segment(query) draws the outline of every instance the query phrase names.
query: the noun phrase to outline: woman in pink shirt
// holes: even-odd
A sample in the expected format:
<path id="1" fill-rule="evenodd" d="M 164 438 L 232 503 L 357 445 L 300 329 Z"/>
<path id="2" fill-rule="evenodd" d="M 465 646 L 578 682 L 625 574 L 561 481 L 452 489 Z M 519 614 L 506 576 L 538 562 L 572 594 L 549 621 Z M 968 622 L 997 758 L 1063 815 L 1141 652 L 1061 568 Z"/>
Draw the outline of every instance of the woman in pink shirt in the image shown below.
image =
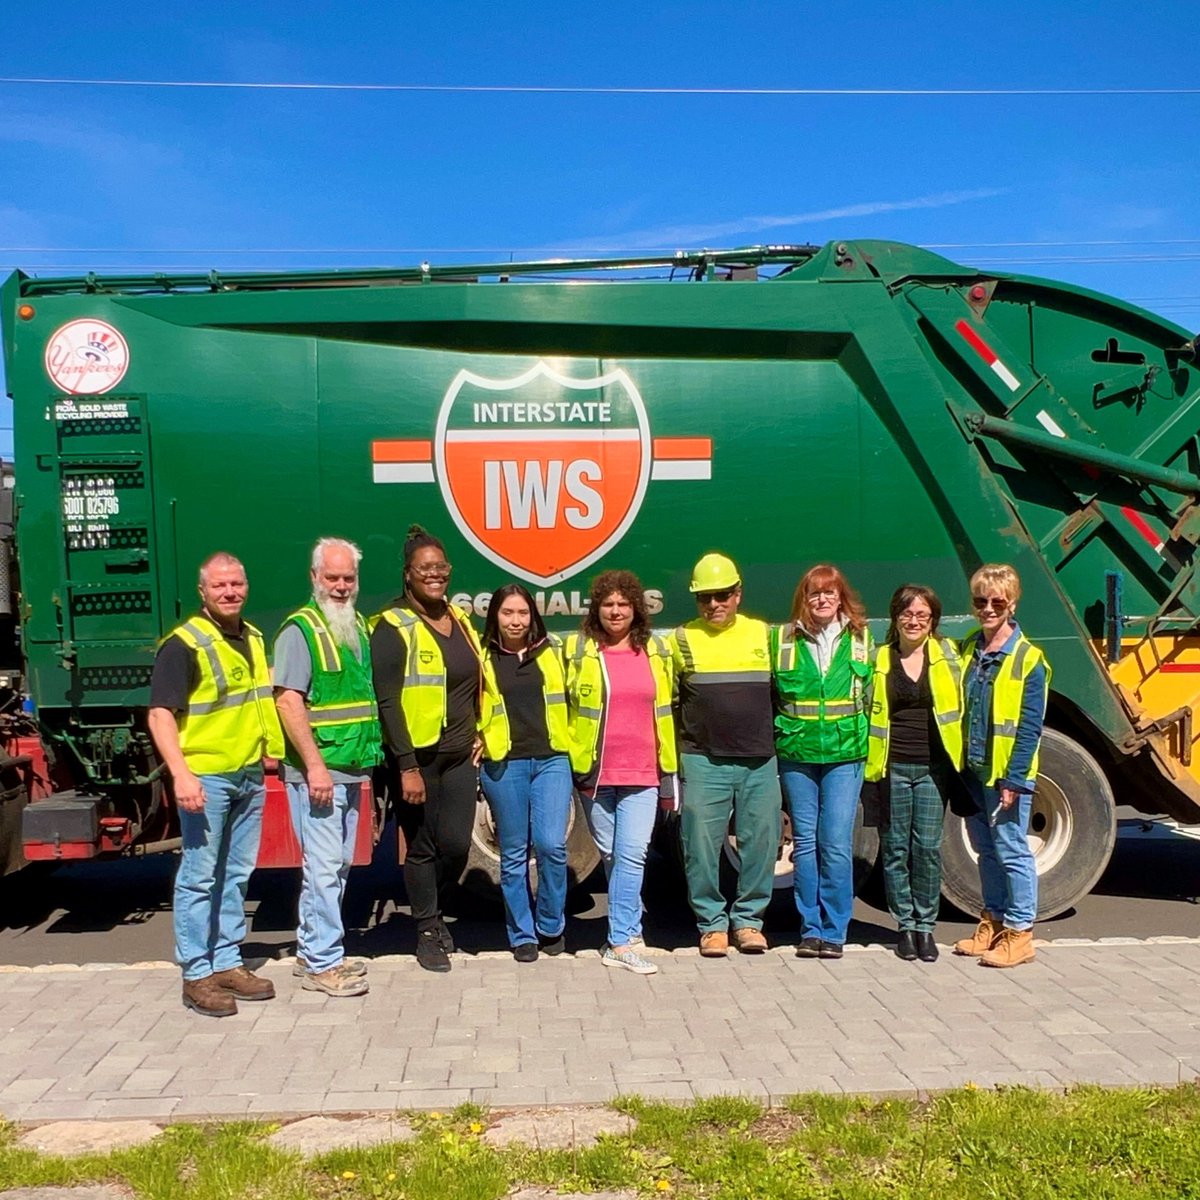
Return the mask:
<path id="1" fill-rule="evenodd" d="M 572 768 L 594 838 L 602 856 L 608 878 L 609 942 L 602 955 L 602 963 L 641 974 L 654 974 L 658 967 L 641 954 L 641 896 L 645 859 L 662 793 L 666 807 L 674 807 L 677 760 L 671 705 L 672 661 L 665 641 L 652 633 L 641 583 L 630 571 L 606 571 L 593 580 L 589 609 L 580 632 L 566 642 L 568 716 Z"/>

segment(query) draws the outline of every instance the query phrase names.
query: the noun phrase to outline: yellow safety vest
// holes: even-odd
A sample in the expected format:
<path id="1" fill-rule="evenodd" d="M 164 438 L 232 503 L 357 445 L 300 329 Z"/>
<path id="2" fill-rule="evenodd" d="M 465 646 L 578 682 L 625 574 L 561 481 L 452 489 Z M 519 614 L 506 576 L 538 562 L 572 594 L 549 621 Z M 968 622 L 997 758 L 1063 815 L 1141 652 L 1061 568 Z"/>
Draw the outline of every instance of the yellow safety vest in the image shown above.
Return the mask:
<path id="1" fill-rule="evenodd" d="M 596 640 L 577 632 L 567 638 L 565 649 L 566 660 L 570 757 L 573 771 L 578 775 L 586 775 L 595 766 L 604 714 L 605 692 L 604 673 Z M 676 773 L 678 766 L 672 706 L 673 671 L 669 648 L 665 640 L 652 634 L 645 648 L 655 685 L 655 721 L 659 768 L 665 774 Z"/>
<path id="2" fill-rule="evenodd" d="M 534 657 L 543 680 L 543 696 L 549 745 L 555 752 L 568 753 L 570 747 L 566 698 L 565 671 L 562 655 L 562 640 L 554 634 L 548 634 L 549 645 Z M 511 730 L 503 695 L 499 689 L 494 661 L 495 652 L 490 645 L 483 656 L 483 688 L 479 728 L 484 746 L 485 757 L 492 761 L 507 758 L 512 745 Z"/>
<path id="3" fill-rule="evenodd" d="M 406 666 L 401 689 L 400 704 L 414 750 L 431 746 L 439 740 L 446 721 L 446 676 L 444 659 L 437 639 L 424 620 L 410 608 L 392 607 L 382 612 L 378 617 L 395 627 L 406 650 Z M 482 656 L 480 643 L 466 613 L 454 604 L 447 604 L 448 611 L 462 629 L 477 657 Z"/>
<path id="4" fill-rule="evenodd" d="M 935 720 L 940 738 L 950 760 L 956 769 L 961 769 L 963 761 L 963 706 L 962 673 L 956 649 L 950 640 L 929 638 L 926 643 L 929 662 L 929 680 Z M 881 780 L 886 773 L 890 734 L 890 721 L 887 693 L 887 678 L 891 668 L 892 646 L 887 643 L 878 649 L 876 657 L 865 778 L 869 781 Z"/>
<path id="5" fill-rule="evenodd" d="M 1051 668 L 1043 653 L 1025 638 L 1022 632 L 1011 652 L 1003 655 L 1001 666 L 992 684 L 992 740 L 991 771 L 987 786 L 994 786 L 998 780 L 1005 778 L 1015 745 L 1026 682 L 1030 674 L 1039 663 L 1044 666 L 1046 677 L 1046 698 L 1048 702 L 1051 677 Z M 982 635 L 981 631 L 975 631 L 960 643 L 960 669 L 965 680 Z M 1029 770 L 1029 780 L 1037 780 L 1040 745 L 1035 751 Z"/>
<path id="6" fill-rule="evenodd" d="M 179 638 L 195 655 L 200 677 L 195 689 L 189 694 L 187 712 L 179 719 L 179 743 L 189 770 L 196 774 L 218 774 L 234 772 L 259 763 L 264 757 L 283 758 L 284 740 L 275 706 L 263 635 L 249 623 L 243 623 L 251 662 L 230 646 L 220 628 L 206 617 L 196 615 L 167 635 Z"/>

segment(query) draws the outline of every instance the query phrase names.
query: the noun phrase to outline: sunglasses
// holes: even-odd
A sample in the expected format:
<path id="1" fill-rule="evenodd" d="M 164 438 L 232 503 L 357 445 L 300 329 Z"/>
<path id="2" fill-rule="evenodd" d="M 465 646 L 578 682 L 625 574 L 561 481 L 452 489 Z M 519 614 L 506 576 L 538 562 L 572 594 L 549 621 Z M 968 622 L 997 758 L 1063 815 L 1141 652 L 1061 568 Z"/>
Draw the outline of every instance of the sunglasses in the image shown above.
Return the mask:
<path id="1" fill-rule="evenodd" d="M 1010 605 L 1006 599 L 975 596 L 972 599 L 972 605 L 978 611 L 993 609 L 998 612 L 1004 612 Z"/>
<path id="2" fill-rule="evenodd" d="M 715 602 L 719 603 L 723 603 L 729 600 L 736 592 L 738 588 L 735 587 L 719 591 L 707 591 L 694 593 L 696 600 L 701 604 L 707 604 Z"/>

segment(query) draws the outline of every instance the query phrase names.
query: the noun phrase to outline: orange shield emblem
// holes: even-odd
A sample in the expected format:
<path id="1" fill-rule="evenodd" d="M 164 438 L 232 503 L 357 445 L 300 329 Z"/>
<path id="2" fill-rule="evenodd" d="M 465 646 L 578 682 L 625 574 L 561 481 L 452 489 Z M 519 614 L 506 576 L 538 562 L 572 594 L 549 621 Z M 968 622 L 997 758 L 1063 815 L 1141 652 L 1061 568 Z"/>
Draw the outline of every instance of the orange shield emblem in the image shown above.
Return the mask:
<path id="1" fill-rule="evenodd" d="M 542 586 L 554 585 L 586 568 L 620 540 L 638 512 L 651 471 L 649 426 L 642 398 L 623 369 L 585 378 L 566 375 L 542 362 L 510 379 L 490 379 L 463 369 L 447 391 L 439 413 L 434 451 L 438 479 L 447 508 L 466 537 L 482 555 L 521 578 Z"/>

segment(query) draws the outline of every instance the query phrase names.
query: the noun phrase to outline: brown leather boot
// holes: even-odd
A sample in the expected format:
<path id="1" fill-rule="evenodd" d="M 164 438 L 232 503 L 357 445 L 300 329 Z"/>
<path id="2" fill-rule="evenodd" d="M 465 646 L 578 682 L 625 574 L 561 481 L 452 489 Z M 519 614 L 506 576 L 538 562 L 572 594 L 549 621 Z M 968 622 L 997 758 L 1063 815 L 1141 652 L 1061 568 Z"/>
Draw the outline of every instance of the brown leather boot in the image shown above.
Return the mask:
<path id="1" fill-rule="evenodd" d="M 726 957 L 729 949 L 729 940 L 727 932 L 723 930 L 715 930 L 703 933 L 700 939 L 700 954 L 704 957 Z"/>
<path id="2" fill-rule="evenodd" d="M 743 954 L 762 954 L 768 949 L 768 942 L 761 930 L 750 927 L 741 927 L 732 930 L 732 942 L 736 949 Z"/>
<path id="3" fill-rule="evenodd" d="M 271 999 L 275 997 L 275 989 L 271 982 L 257 976 L 243 965 L 217 973 L 210 977 L 218 987 L 230 993 L 238 999 L 252 1001 Z"/>
<path id="4" fill-rule="evenodd" d="M 1014 967 L 1033 960 L 1035 956 L 1032 929 L 1020 931 L 1004 927 L 998 939 L 989 950 L 982 955 L 981 962 L 983 966 L 1002 968 Z"/>
<path id="5" fill-rule="evenodd" d="M 993 946 L 1003 931 L 1003 924 L 989 912 L 985 910 L 981 914 L 981 919 L 974 933 L 971 937 L 957 941 L 953 947 L 953 953 L 963 956 L 980 957 Z"/>
<path id="6" fill-rule="evenodd" d="M 215 982 L 214 976 L 209 976 L 202 979 L 192 981 L 184 980 L 182 988 L 182 1001 L 184 1006 L 204 1016 L 221 1017 L 235 1015 L 238 1010 L 234 995 Z"/>

